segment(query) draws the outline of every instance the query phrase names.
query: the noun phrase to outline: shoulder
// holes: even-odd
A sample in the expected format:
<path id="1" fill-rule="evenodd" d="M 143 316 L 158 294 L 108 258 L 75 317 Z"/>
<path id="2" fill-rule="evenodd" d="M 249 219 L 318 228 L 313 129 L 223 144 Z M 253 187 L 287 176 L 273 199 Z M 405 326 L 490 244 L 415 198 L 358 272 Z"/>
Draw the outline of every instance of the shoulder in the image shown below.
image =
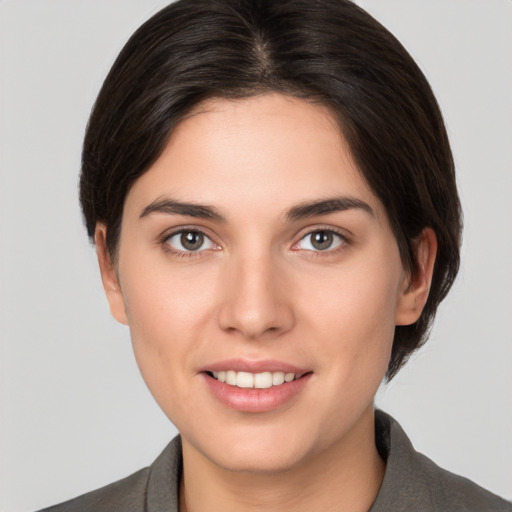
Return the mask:
<path id="1" fill-rule="evenodd" d="M 151 465 L 127 477 L 103 487 L 60 504 L 44 509 L 38 512 L 156 512 L 162 510 L 173 512 L 178 510 L 179 483 L 181 476 L 182 461 L 181 450 L 181 439 L 177 435 Z"/>
<path id="2" fill-rule="evenodd" d="M 448 505 L 454 510 L 471 512 L 475 511 L 504 512 L 512 512 L 512 504 L 508 503 L 498 496 L 481 487 L 468 479 L 452 473 L 441 468 L 428 458 L 423 455 L 418 453 L 417 455 L 416 466 L 418 473 L 422 475 L 423 480 L 429 489 L 429 496 L 432 503 L 437 507 L 436 510 L 445 510 Z"/>
<path id="3" fill-rule="evenodd" d="M 504 500 L 465 478 L 454 474 L 441 468 L 428 458 L 414 450 L 410 440 L 397 422 L 387 414 L 377 410 L 376 415 L 376 440 L 380 453 L 387 461 L 386 471 L 382 487 L 370 512 L 392 511 L 397 512 L 415 510 L 423 512 L 437 511 L 478 512 L 482 511 L 495 512 L 512 512 L 512 505 Z"/>
<path id="4" fill-rule="evenodd" d="M 127 477 L 103 487 L 60 504 L 43 509 L 41 512 L 77 512 L 79 511 L 110 512 L 118 510 L 123 510 L 136 512 L 144 510 L 144 497 L 150 469 L 145 468 Z"/>

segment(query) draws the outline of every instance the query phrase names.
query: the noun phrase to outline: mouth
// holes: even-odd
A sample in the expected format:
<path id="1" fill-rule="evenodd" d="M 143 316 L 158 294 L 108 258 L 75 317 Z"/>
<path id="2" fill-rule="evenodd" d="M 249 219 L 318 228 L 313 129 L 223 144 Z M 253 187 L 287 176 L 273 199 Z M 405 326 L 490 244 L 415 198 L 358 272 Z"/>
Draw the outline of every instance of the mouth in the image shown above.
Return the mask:
<path id="1" fill-rule="evenodd" d="M 290 372 L 286 373 L 282 371 L 267 371 L 256 373 L 252 373 L 244 371 L 223 370 L 221 371 L 207 371 L 206 374 L 213 379 L 230 386 L 247 389 L 268 389 L 274 387 L 282 386 L 283 384 L 292 382 L 310 372 L 302 373 L 296 373 Z"/>
<path id="2" fill-rule="evenodd" d="M 296 367 L 283 362 L 273 361 L 266 361 L 252 362 L 241 360 L 232 360 L 217 363 L 202 369 L 201 373 L 207 388 L 216 399 L 229 408 L 237 411 L 249 413 L 263 413 L 276 410 L 288 404 L 293 404 L 302 394 L 304 389 L 309 387 L 313 371 Z"/>

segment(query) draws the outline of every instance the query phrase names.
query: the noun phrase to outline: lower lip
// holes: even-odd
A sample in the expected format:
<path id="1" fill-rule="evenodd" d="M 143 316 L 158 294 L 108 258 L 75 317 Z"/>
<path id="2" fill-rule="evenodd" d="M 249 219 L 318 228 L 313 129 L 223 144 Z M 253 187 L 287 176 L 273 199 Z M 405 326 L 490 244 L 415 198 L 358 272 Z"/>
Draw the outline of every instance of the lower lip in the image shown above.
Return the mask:
<path id="1" fill-rule="evenodd" d="M 256 413 L 268 412 L 278 408 L 286 404 L 296 397 L 304 388 L 309 381 L 312 373 L 308 373 L 300 378 L 290 382 L 264 389 L 241 388 L 223 383 L 215 379 L 205 373 L 202 374 L 209 389 L 216 398 L 229 407 L 238 411 Z"/>

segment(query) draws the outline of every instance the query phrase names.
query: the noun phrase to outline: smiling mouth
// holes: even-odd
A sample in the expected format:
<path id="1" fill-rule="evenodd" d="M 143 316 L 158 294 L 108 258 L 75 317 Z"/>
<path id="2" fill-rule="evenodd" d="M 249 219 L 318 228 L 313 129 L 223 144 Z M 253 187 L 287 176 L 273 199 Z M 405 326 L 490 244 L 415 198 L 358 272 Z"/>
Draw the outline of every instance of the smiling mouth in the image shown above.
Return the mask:
<path id="1" fill-rule="evenodd" d="M 220 382 L 234 387 L 250 389 L 266 389 L 283 385 L 298 379 L 306 374 L 287 373 L 278 371 L 276 372 L 269 372 L 253 373 L 240 371 L 226 370 L 228 371 L 206 372 L 210 377 Z"/>

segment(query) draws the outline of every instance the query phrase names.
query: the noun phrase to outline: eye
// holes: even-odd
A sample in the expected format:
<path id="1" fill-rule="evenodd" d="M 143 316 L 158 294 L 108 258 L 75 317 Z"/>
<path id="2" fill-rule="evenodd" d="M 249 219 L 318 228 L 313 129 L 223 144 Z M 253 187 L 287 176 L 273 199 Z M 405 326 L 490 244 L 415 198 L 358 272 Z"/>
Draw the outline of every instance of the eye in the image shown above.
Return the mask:
<path id="1" fill-rule="evenodd" d="M 215 248 L 217 247 L 210 238 L 200 231 L 194 230 L 183 230 L 169 236 L 165 241 L 165 243 L 171 246 L 175 250 L 181 252 L 195 252 Z"/>
<path id="2" fill-rule="evenodd" d="M 341 246 L 345 241 L 343 236 L 333 231 L 321 229 L 311 232 L 305 235 L 296 246 L 297 248 L 307 250 L 320 252 L 335 249 Z"/>

